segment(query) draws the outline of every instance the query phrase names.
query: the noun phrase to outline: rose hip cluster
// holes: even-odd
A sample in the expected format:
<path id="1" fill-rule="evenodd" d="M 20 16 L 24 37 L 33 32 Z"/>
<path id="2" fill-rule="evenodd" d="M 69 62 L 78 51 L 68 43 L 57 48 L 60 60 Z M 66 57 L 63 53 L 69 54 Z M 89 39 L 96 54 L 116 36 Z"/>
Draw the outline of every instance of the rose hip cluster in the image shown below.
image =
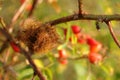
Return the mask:
<path id="1" fill-rule="evenodd" d="M 95 64 L 101 61 L 102 59 L 102 55 L 98 53 L 102 48 L 102 44 L 93 39 L 94 38 L 88 37 L 87 39 L 87 43 L 90 47 L 90 52 L 88 57 L 90 62 L 94 64 Z"/>
<path id="2" fill-rule="evenodd" d="M 101 43 L 97 41 L 93 38 L 89 36 L 84 34 L 81 32 L 81 28 L 80 27 L 76 25 L 72 25 L 71 28 L 71 29 L 73 33 L 76 37 L 77 39 L 77 43 L 82 44 L 87 44 L 89 47 L 89 51 L 88 58 L 90 62 L 90 63 L 95 64 L 101 61 L 102 59 L 102 55 L 98 53 L 102 48 L 102 44 Z M 60 56 L 62 54 L 63 55 L 66 53 L 61 51 L 63 50 L 59 51 L 59 59 L 60 58 L 64 58 L 63 56 Z M 64 29 L 64 33 L 66 37 L 67 31 L 67 29 Z M 65 63 L 62 63 L 63 64 L 67 63 L 67 62 L 66 60 Z M 62 61 L 64 62 L 64 60 L 62 59 Z M 71 42 L 71 37 L 70 40 Z M 66 54 L 65 57 L 66 59 Z"/>

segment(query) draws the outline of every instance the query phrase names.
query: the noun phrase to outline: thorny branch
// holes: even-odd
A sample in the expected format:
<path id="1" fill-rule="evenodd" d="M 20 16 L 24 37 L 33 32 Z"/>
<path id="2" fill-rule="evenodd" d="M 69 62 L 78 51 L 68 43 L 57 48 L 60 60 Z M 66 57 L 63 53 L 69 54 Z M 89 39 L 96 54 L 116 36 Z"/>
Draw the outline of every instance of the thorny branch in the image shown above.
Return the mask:
<path id="1" fill-rule="evenodd" d="M 45 78 L 42 74 L 40 70 L 38 70 L 37 66 L 35 64 L 32 59 L 30 54 L 32 54 L 32 53 L 27 51 L 24 49 L 18 44 L 17 45 L 19 48 L 21 52 L 21 54 L 22 54 L 27 58 L 30 64 L 34 70 L 34 71 L 38 76 L 41 80 L 45 80 Z M 14 41 L 16 44 L 16 42 L 12 36 L 8 33 L 9 32 L 4 29 L 1 29 L 0 27 L 0 32 L 2 32 L 5 37 L 10 41 Z"/>
<path id="2" fill-rule="evenodd" d="M 97 20 L 101 19 L 103 21 L 110 20 L 108 21 L 116 20 L 116 21 L 120 20 L 120 14 L 114 15 L 101 15 L 87 14 L 82 14 L 81 18 L 80 16 L 79 18 L 79 12 L 78 14 L 74 14 L 64 17 L 59 18 L 45 23 L 45 24 L 48 23 L 52 25 L 55 25 L 67 22 L 71 21 L 80 20 Z"/>
<path id="3" fill-rule="evenodd" d="M 2 46 L 0 50 L 0 55 L 4 50 L 5 49 L 6 49 L 8 45 L 8 40 L 5 40 L 3 44 L 0 46 Z"/>
<path id="4" fill-rule="evenodd" d="M 0 49 L 0 53 L 2 53 L 8 46 L 8 39 L 6 39 L 2 45 Z M 6 26 L 3 19 L 0 17 L 0 21 L 2 28 L 3 28 L 7 30 L 6 27 Z"/>
<path id="5" fill-rule="evenodd" d="M 2 27 L 6 28 L 10 33 L 12 33 L 14 24 L 15 24 L 17 20 L 20 16 L 24 10 L 29 0 L 25 0 L 25 1 L 20 7 L 13 17 L 10 24 L 6 26 L 10 29 L 7 29 L 5 24 L 2 18 L 0 16 L 0 21 L 2 25 Z M 6 39 L 2 45 L 0 51 L 1 52 L 5 50 L 8 46 L 7 43 L 8 45 L 8 40 Z"/>
<path id="6" fill-rule="evenodd" d="M 9 41 L 14 41 L 15 43 L 15 41 L 10 34 L 9 34 L 10 33 L 14 30 L 13 29 L 13 25 L 14 25 L 16 21 L 20 16 L 24 10 L 27 4 L 28 0 L 26 0 L 21 6 L 14 16 L 13 17 L 11 21 L 10 25 L 8 25 L 9 29 L 5 29 L 7 28 L 5 27 L 7 26 L 3 24 L 5 24 L 2 18 L 0 18 L 0 21 L 2 25 L 2 28 L 0 28 L 0 32 L 2 32 L 6 38 L 7 38 L 3 44 L 1 50 L 0 48 L 1 53 L 8 45 L 7 45 Z M 38 70 L 37 66 L 36 66 L 31 57 L 30 54 L 32 54 L 32 52 L 28 52 L 22 48 L 18 43 L 17 45 L 20 49 L 21 53 L 27 58 L 30 64 L 33 68 L 36 75 L 38 75 L 38 76 L 41 80 L 45 80 L 45 78 L 42 74 L 40 70 Z M 31 10 L 28 15 L 28 17 L 32 16 L 33 11 L 37 2 L 37 0 L 33 0 L 33 5 Z M 10 31 L 9 32 L 8 34 L 8 32 L 8 30 Z"/>
<path id="7" fill-rule="evenodd" d="M 80 20 L 97 20 L 102 19 L 100 20 L 104 22 L 111 21 L 116 20 L 116 21 L 120 20 L 120 14 L 114 15 L 101 15 L 87 14 L 82 14 L 82 16 L 79 16 L 79 12 L 78 14 L 74 14 L 69 16 L 64 17 L 51 21 L 45 23 L 49 23 L 51 25 L 55 25 L 67 22 L 71 21 Z M 115 36 L 110 24 L 109 23 L 109 28 L 110 32 L 113 37 L 114 40 L 119 47 L 120 49 L 120 44 Z"/>

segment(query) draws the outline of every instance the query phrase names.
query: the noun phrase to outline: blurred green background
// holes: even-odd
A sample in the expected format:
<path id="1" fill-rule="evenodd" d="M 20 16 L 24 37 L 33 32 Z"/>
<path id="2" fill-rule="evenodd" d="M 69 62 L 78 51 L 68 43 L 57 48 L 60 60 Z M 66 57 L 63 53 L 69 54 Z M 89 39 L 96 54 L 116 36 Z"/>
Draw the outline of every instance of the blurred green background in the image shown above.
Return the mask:
<path id="1" fill-rule="evenodd" d="M 102 43 L 104 45 L 105 49 L 104 54 L 107 54 L 107 57 L 102 61 L 100 65 L 96 65 L 92 64 L 87 60 L 86 59 L 74 60 L 69 60 L 67 65 L 63 65 L 59 63 L 57 59 L 53 56 L 51 55 L 53 54 L 57 55 L 57 50 L 56 50 L 52 52 L 48 52 L 48 54 L 42 55 L 38 54 L 34 54 L 32 57 L 35 62 L 36 60 L 36 64 L 42 69 L 42 71 L 47 78 L 47 80 L 120 80 L 120 68 L 119 70 L 120 64 L 120 50 L 112 38 L 106 25 L 107 24 L 102 23 L 100 24 L 101 30 L 99 31 L 96 30 L 95 21 L 81 20 L 77 20 L 79 21 L 74 21 L 57 25 L 56 24 L 56 28 L 62 39 L 63 39 L 63 32 L 61 28 L 70 28 L 70 26 L 74 24 L 80 26 L 84 34 L 88 34 L 98 41 Z M 22 55 L 13 51 L 11 47 L 8 47 L 4 52 L 0 53 L 0 60 L 4 61 L 5 63 L 0 62 L 0 77 L 4 76 L 4 80 L 28 80 L 32 79 L 33 71 L 31 67 L 26 61 L 25 57 Z M 43 22 L 49 21 L 72 14 L 73 14 L 78 11 L 78 4 L 77 0 L 57 0 L 57 4 L 60 8 L 61 11 L 58 13 L 53 5 L 48 2 L 46 1 L 48 0 L 43 0 L 42 3 L 38 4 L 35 9 L 34 12 L 33 17 Z M 96 15 L 99 14 L 119 14 L 120 12 L 120 0 L 82 0 L 83 5 L 82 10 L 87 13 Z M 0 17 L 2 17 L 5 21 L 7 26 L 8 25 L 9 25 L 13 16 L 20 6 L 20 0 L 1 0 L 0 9 Z M 120 42 L 120 22 L 118 21 L 112 21 L 112 26 L 114 31 L 116 35 Z M 17 30 L 19 26 L 21 20 L 26 18 L 27 16 L 28 11 L 25 11 L 15 25 L 15 30 Z M 80 45 L 80 50 L 77 51 L 83 52 L 88 51 L 88 46 L 84 45 Z M 74 51 L 70 52 L 68 48 L 68 54 L 71 56 L 80 56 L 81 54 L 79 55 L 74 53 Z M 1 33 L 0 32 L 1 39 L 5 41 L 5 39 Z M 8 67 L 7 71 L 5 71 L 5 65 L 9 66 Z M 3 42 L 1 40 L 0 43 L 0 48 Z M 38 77 L 35 77 L 35 80 L 39 80 Z M 16 33 L 11 34 L 16 36 Z M 62 46 L 65 44 L 61 45 Z"/>

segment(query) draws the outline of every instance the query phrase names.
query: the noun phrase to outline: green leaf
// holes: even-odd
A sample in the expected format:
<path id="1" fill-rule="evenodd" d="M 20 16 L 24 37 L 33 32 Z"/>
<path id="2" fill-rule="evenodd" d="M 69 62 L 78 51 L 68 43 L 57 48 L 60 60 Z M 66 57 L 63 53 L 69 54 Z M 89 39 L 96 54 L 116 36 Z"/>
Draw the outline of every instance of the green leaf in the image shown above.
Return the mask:
<path id="1" fill-rule="evenodd" d="M 45 75 L 47 80 L 53 80 L 52 77 L 52 73 L 50 69 L 46 68 L 44 71 L 44 75 Z"/>
<path id="2" fill-rule="evenodd" d="M 101 65 L 102 70 L 108 75 L 114 74 L 113 73 L 113 68 L 109 65 Z"/>
<path id="3" fill-rule="evenodd" d="M 66 41 L 67 42 L 68 42 L 70 37 L 71 29 L 70 25 L 68 23 L 67 27 L 68 25 L 67 30 Z"/>
<path id="4" fill-rule="evenodd" d="M 18 76 L 19 80 L 24 80 L 22 79 L 27 78 L 33 75 L 33 69 L 31 68 L 27 68 L 25 69 L 20 72 L 19 72 Z"/>
<path id="5" fill-rule="evenodd" d="M 84 64 L 83 63 L 79 64 L 77 64 L 79 63 L 75 64 L 75 69 L 77 74 L 77 78 L 79 78 L 76 80 L 86 80 L 87 70 Z"/>

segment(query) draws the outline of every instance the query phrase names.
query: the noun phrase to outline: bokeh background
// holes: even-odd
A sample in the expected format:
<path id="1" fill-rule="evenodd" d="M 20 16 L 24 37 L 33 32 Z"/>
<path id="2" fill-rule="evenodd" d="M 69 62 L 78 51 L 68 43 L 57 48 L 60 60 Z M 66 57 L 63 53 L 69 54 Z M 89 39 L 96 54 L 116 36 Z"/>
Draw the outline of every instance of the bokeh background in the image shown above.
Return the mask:
<path id="1" fill-rule="evenodd" d="M 47 80 L 120 80 L 120 68 L 119 70 L 120 64 L 120 48 L 116 45 L 109 32 L 107 25 L 104 23 L 100 23 L 100 27 L 101 27 L 100 31 L 97 30 L 95 25 L 95 21 L 84 20 L 80 20 L 76 21 L 73 21 L 56 25 L 56 28 L 62 40 L 64 35 L 62 28 L 66 28 L 69 29 L 71 25 L 79 25 L 82 30 L 82 34 L 86 34 L 91 36 L 98 41 L 104 46 L 103 50 L 99 53 L 104 54 L 106 54 L 106 58 L 99 64 L 95 65 L 96 64 L 91 64 L 88 59 L 72 60 L 68 60 L 68 64 L 62 65 L 53 55 L 54 53 L 55 57 L 58 53 L 57 49 L 49 52 L 46 54 L 34 54 L 32 57 L 35 62 L 36 62 L 37 66 L 41 68 L 43 73 L 47 78 Z M 13 50 L 10 46 L 3 51 L 5 52 L 0 53 L 0 80 L 4 77 L 4 80 L 29 80 L 31 79 L 33 75 L 33 71 L 31 67 L 28 63 L 25 57 L 22 55 L 13 51 Z M 42 22 L 44 22 L 52 20 L 72 14 L 76 13 L 78 10 L 78 4 L 77 0 L 57 0 L 56 4 L 52 4 L 51 5 L 50 0 L 43 0 L 41 3 L 40 0 L 36 7 L 34 11 L 33 17 L 38 20 Z M 115 15 L 120 14 L 120 0 L 82 0 L 82 4 L 83 4 L 82 8 L 83 12 L 90 14 L 98 15 L 98 14 L 102 15 L 104 14 L 108 15 L 117 14 Z M 7 25 L 9 25 L 11 21 L 12 18 L 21 5 L 20 0 L 0 0 L 0 17 L 2 17 Z M 72 46 L 72 51 L 65 47 L 66 51 L 67 49 L 67 54 L 71 57 L 75 56 L 80 56 L 84 53 L 88 54 L 89 52 L 89 48 L 87 45 L 77 44 L 80 46 L 77 50 L 81 53 L 80 54 L 76 54 L 74 50 L 75 46 Z M 25 10 L 23 14 L 21 16 L 16 22 L 17 22 L 14 26 L 14 32 L 11 34 L 14 36 L 18 33 L 15 33 L 19 30 L 20 24 L 22 20 L 27 18 L 27 15 L 29 11 Z M 120 22 L 118 21 L 112 21 L 112 26 L 114 31 L 116 35 L 120 42 Z M 5 38 L 0 32 L 0 49 L 3 42 Z M 37 76 L 36 75 L 35 80 L 39 80 Z M 59 45 L 64 48 L 64 44 Z"/>

